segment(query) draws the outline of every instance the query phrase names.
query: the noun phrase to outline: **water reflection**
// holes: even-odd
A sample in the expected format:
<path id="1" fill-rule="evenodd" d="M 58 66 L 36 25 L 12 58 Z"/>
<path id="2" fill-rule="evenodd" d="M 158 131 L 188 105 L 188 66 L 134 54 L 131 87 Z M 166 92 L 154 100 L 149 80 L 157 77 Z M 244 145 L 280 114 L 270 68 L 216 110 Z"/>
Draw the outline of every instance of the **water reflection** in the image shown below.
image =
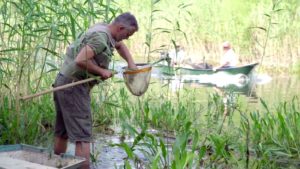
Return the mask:
<path id="1" fill-rule="evenodd" d="M 226 93 L 234 93 L 241 94 L 245 96 L 253 99 L 257 99 L 257 95 L 255 90 L 256 88 L 257 81 L 260 80 L 260 77 L 256 75 L 252 74 L 248 76 L 247 76 L 243 74 L 232 75 L 221 72 L 222 73 L 218 73 L 211 75 L 200 75 L 194 76 L 196 75 L 174 76 L 173 77 L 167 76 L 160 76 L 161 81 L 165 84 L 169 84 L 170 86 L 171 91 L 175 92 L 180 90 L 185 87 L 205 87 L 214 89 L 217 92 L 221 94 L 219 95 L 223 95 Z"/>
<path id="2" fill-rule="evenodd" d="M 232 112 L 232 108 L 236 106 L 240 97 L 240 95 L 244 96 L 242 100 L 245 105 L 252 105 L 247 107 L 255 109 L 259 105 L 260 97 L 261 93 L 257 93 L 257 86 L 261 86 L 270 83 L 272 79 L 270 76 L 263 74 L 257 74 L 253 73 L 247 76 L 243 74 L 231 75 L 222 73 L 210 75 L 184 76 L 159 76 L 159 74 L 155 75 L 160 77 L 161 83 L 167 84 L 172 92 L 176 92 L 181 90 L 185 88 L 197 88 L 201 91 L 205 90 L 206 92 L 200 92 L 204 94 L 204 95 L 198 97 L 205 99 L 200 101 L 206 102 L 206 98 L 205 93 L 212 93 L 217 95 L 222 102 L 224 110 L 224 117 L 228 115 Z"/>

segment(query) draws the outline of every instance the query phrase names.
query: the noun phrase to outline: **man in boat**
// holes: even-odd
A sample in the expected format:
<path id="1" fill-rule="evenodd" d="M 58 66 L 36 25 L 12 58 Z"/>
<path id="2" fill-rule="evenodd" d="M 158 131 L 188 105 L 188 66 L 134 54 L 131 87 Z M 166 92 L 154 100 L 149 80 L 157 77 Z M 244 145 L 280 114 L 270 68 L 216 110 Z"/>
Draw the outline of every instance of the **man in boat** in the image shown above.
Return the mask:
<path id="1" fill-rule="evenodd" d="M 237 65 L 238 61 L 237 55 L 235 53 L 232 48 L 230 43 L 227 41 L 226 41 L 222 44 L 223 50 L 223 55 L 220 62 L 220 65 L 212 69 L 216 70 L 222 68 L 226 68 L 235 67 Z"/>
<path id="2" fill-rule="evenodd" d="M 182 64 L 185 58 L 185 52 L 183 47 L 179 45 L 177 45 L 176 44 L 175 49 L 173 49 L 168 52 L 168 56 L 170 57 L 171 61 L 171 65 L 174 66 L 180 66 L 180 64 Z"/>
<path id="3" fill-rule="evenodd" d="M 113 72 L 108 69 L 109 63 L 113 54 L 114 47 L 118 52 L 127 62 L 129 68 L 135 69 L 136 66 L 127 46 L 121 41 L 129 38 L 131 36 L 138 30 L 138 24 L 136 18 L 131 13 L 127 12 L 116 17 L 111 24 L 98 23 L 89 28 L 86 33 L 72 43 L 67 49 L 64 62 L 56 79 L 54 85 L 55 87 L 63 85 L 88 78 L 92 76 L 99 76 L 103 81 L 113 76 Z M 54 150 L 55 154 L 60 154 L 66 152 L 68 140 L 75 143 L 75 155 L 83 157 L 86 159 L 82 168 L 89 168 L 90 154 L 90 144 L 92 137 L 92 124 L 90 102 L 90 91 L 94 85 L 98 83 L 96 80 L 91 83 L 80 84 L 69 88 L 54 92 L 54 99 L 56 111 L 55 137 Z"/>
<path id="4" fill-rule="evenodd" d="M 184 47 L 176 44 L 175 49 L 170 50 L 167 54 L 171 60 L 170 59 L 171 66 L 177 67 L 181 67 L 195 69 L 211 69 L 212 67 L 213 66 L 204 62 L 200 63 L 194 63 L 196 62 L 191 59 L 193 58 L 188 58 L 186 55 L 185 50 L 184 52 Z M 165 53 L 161 53 L 161 57 L 167 57 L 164 55 L 166 55 Z"/>

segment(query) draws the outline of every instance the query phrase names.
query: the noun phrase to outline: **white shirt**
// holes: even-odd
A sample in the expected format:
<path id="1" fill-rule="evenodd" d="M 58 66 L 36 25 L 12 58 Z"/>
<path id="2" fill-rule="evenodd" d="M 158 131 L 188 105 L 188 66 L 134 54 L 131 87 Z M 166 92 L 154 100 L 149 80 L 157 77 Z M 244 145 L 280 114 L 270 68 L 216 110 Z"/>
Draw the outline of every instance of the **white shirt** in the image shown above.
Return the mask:
<path id="1" fill-rule="evenodd" d="M 174 49 L 170 51 L 169 52 L 169 56 L 172 60 L 173 63 L 179 64 L 183 61 L 185 56 L 185 52 L 183 50 L 179 49 L 179 52 L 178 50 L 176 55 L 176 50 Z"/>
<path id="2" fill-rule="evenodd" d="M 229 66 L 233 67 L 237 65 L 238 61 L 237 55 L 236 55 L 232 49 L 229 49 L 223 56 L 220 63 L 222 65 L 226 64 L 228 62 L 229 64 L 225 66 Z"/>

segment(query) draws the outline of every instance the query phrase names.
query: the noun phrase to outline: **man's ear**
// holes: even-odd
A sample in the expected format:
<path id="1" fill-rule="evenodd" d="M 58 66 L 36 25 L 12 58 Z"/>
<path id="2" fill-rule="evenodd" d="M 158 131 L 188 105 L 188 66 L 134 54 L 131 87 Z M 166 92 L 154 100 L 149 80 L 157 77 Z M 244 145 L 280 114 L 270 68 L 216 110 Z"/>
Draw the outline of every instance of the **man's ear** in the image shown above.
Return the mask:
<path id="1" fill-rule="evenodd" d="M 118 28 L 119 31 L 121 31 L 126 28 L 122 25 L 119 25 Z"/>

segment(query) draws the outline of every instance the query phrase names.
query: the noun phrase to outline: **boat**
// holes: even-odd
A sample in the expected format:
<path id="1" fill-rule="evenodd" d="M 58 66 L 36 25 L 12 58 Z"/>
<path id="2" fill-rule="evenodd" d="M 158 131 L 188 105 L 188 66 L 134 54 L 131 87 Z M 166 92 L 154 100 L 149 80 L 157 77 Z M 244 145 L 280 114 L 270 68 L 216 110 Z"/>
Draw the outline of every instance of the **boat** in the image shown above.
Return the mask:
<path id="1" fill-rule="evenodd" d="M 54 169 L 58 168 L 63 169 L 76 169 L 80 167 L 86 159 L 80 157 L 74 156 L 67 154 L 57 155 L 53 154 L 52 150 L 50 151 L 46 149 L 33 146 L 24 144 L 16 144 L 14 145 L 0 145 L 0 168 L 7 169 L 17 168 L 20 169 L 28 169 L 26 168 L 35 169 Z"/>
<path id="2" fill-rule="evenodd" d="M 248 64 L 240 66 L 227 68 L 222 68 L 215 70 L 211 69 L 201 69 L 186 67 L 173 67 L 169 66 L 166 64 L 157 64 L 156 66 L 162 74 L 167 75 L 173 76 L 176 75 L 210 75 L 215 74 L 221 72 L 223 72 L 231 75 L 235 75 L 240 74 L 249 75 L 259 63 L 255 62 L 257 63 Z"/>

